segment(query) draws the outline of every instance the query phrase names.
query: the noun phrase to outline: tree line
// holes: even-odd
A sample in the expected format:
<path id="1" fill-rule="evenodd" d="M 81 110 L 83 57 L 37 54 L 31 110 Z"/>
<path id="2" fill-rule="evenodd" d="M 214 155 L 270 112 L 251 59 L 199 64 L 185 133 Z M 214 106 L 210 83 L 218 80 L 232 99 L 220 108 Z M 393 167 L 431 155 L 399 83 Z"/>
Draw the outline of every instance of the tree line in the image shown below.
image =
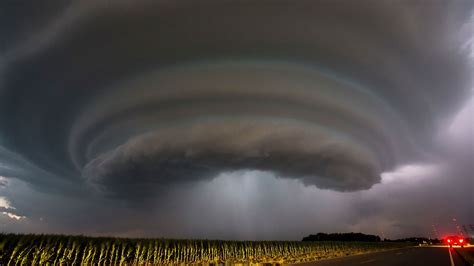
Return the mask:
<path id="1" fill-rule="evenodd" d="M 302 241 L 346 241 L 369 242 L 379 242 L 382 240 L 379 236 L 360 233 L 356 233 L 350 232 L 352 233 L 329 233 L 331 234 L 323 233 L 318 233 L 314 235 L 310 235 L 303 238 Z"/>

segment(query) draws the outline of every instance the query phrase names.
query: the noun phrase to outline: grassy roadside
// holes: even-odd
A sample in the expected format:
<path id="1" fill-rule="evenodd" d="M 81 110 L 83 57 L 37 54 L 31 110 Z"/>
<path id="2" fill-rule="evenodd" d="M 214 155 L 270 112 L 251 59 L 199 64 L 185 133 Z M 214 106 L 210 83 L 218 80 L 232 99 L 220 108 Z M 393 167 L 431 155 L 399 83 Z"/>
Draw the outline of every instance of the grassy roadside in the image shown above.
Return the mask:
<path id="1" fill-rule="evenodd" d="M 285 264 L 289 264 L 294 265 L 304 264 L 314 262 L 321 260 L 333 259 L 338 258 L 349 257 L 367 254 L 380 253 L 385 252 L 410 248 L 417 248 L 418 246 L 410 244 L 406 244 L 408 245 L 391 248 L 376 250 L 368 251 L 357 253 L 350 254 L 348 253 L 338 256 L 318 258 L 314 258 L 303 261 L 291 262 L 292 261 L 283 263 Z"/>
<path id="2" fill-rule="evenodd" d="M 471 247 L 461 248 L 457 248 L 455 249 L 458 254 L 463 257 L 466 262 L 468 262 L 469 265 L 474 265 L 474 248 L 472 245 Z"/>

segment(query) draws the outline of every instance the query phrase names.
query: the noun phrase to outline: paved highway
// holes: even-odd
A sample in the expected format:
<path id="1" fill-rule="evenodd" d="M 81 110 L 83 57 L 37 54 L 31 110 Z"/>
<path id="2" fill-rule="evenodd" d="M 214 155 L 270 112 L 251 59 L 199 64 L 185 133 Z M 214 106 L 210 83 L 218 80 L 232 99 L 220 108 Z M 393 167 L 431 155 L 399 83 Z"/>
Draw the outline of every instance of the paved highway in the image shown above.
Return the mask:
<path id="1" fill-rule="evenodd" d="M 308 266 L 312 265 L 317 266 L 343 266 L 351 265 L 374 266 L 456 266 L 466 266 L 464 262 L 454 250 L 447 247 L 418 247 L 414 248 L 408 248 L 382 252 L 344 257 L 340 258 L 317 261 L 308 263 L 295 264 L 301 266 Z"/>

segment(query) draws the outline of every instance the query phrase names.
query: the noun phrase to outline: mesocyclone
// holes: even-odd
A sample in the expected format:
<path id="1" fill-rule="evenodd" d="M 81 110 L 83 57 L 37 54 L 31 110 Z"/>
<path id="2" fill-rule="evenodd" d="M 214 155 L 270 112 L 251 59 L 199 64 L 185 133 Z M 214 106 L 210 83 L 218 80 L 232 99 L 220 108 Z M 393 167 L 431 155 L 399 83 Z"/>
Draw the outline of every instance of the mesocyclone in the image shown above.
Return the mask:
<path id="1" fill-rule="evenodd" d="M 150 73 L 110 89 L 85 107 L 72 128 L 69 143 L 70 156 L 78 171 L 84 171 L 84 177 L 91 181 L 113 183 L 122 178 L 129 184 L 135 180 L 162 183 L 213 177 L 221 172 L 243 169 L 254 169 L 272 171 L 282 176 L 302 179 L 307 183 L 321 187 L 342 190 L 365 189 L 379 181 L 382 169 L 393 167 L 400 153 L 410 151 L 410 141 L 405 126 L 384 102 L 368 91 L 322 74 L 314 69 L 296 64 L 271 62 L 243 61 L 237 62 L 225 61 L 182 66 Z"/>
<path id="2" fill-rule="evenodd" d="M 468 90 L 470 70 L 463 53 L 456 48 L 463 40 L 453 33 L 469 14 L 461 7 L 472 5 L 461 1 L 454 6 L 456 17 L 443 17 L 443 6 L 422 7 L 407 4 L 392 5 L 387 2 L 361 1 L 359 5 L 343 5 L 302 1 L 288 5 L 289 1 L 260 2 L 238 1 L 230 2 L 204 1 L 199 5 L 186 1 L 158 1 L 154 3 L 140 1 L 132 5 L 124 1 L 105 6 L 85 2 L 69 6 L 54 19 L 39 24 L 35 34 L 6 32 L 11 35 L 1 66 L 0 108 L 0 158 L 11 176 L 14 168 L 26 168 L 48 174 L 49 178 L 66 179 L 78 183 L 92 184 L 112 195 L 120 195 L 133 187 L 144 193 L 158 186 L 211 179 L 223 172 L 246 169 L 268 171 L 280 177 L 298 179 L 308 185 L 341 191 L 368 189 L 380 181 L 380 174 L 408 161 L 421 160 L 431 147 L 431 138 L 439 117 L 449 113 Z"/>

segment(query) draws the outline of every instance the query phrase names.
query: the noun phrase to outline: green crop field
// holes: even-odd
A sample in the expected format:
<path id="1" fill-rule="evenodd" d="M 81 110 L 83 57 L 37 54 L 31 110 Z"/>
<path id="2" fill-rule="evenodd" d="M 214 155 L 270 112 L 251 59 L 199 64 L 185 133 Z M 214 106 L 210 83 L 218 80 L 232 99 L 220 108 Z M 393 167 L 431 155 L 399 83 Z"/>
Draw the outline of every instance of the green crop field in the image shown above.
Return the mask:
<path id="1" fill-rule="evenodd" d="M 101 264 L 105 265 L 116 264 L 188 264 L 192 263 L 207 264 L 258 263 L 281 263 L 300 262 L 363 253 L 403 247 L 408 245 L 403 243 L 369 242 L 311 242 L 289 241 L 231 241 L 209 240 L 180 240 L 158 239 L 134 239 L 103 237 L 66 236 L 58 235 L 30 235 L 0 234 L 0 265 L 13 265 L 22 264 L 26 265 L 47 264 Z"/>

